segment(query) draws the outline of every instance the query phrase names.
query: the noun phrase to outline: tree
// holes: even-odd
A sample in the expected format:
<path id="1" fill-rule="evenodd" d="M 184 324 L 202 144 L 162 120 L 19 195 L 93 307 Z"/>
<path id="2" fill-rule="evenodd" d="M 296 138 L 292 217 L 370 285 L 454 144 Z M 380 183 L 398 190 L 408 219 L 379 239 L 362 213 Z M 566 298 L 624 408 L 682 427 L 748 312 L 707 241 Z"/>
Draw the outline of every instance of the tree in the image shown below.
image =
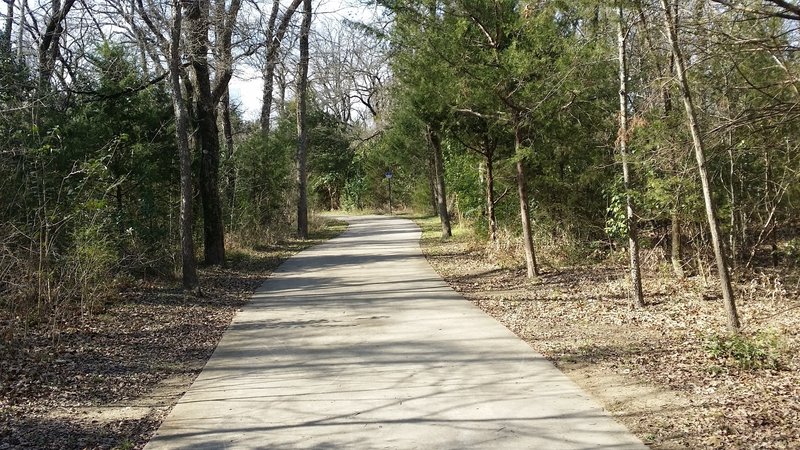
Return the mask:
<path id="1" fill-rule="evenodd" d="M 632 186 L 631 176 L 628 161 L 628 89 L 627 44 L 627 37 L 629 30 L 626 30 L 625 15 L 622 6 L 618 6 L 618 21 L 617 25 L 618 37 L 619 72 L 619 100 L 620 106 L 619 119 L 620 123 L 619 130 L 618 144 L 623 172 L 623 178 L 625 194 L 627 234 L 630 264 L 629 268 L 632 294 L 635 305 L 640 307 L 644 306 L 639 258 L 639 247 L 637 219 L 634 212 L 633 201 L 631 192 Z"/>
<path id="2" fill-rule="evenodd" d="M 264 85 L 262 99 L 262 106 L 260 118 L 261 131 L 265 134 L 269 133 L 273 99 L 273 90 L 276 66 L 278 65 L 280 56 L 280 49 L 285 35 L 291 22 L 292 16 L 303 0 L 293 0 L 281 17 L 280 23 L 277 21 L 280 10 L 280 0 L 273 0 L 273 3 L 265 34 L 266 51 L 263 72 Z M 277 29 L 274 25 L 278 23 Z"/>
<path id="3" fill-rule="evenodd" d="M 515 152 L 517 160 L 516 165 L 518 195 L 520 207 L 520 218 L 522 223 L 523 237 L 523 242 L 526 262 L 527 276 L 529 279 L 539 274 L 539 270 L 534 247 L 531 226 L 530 212 L 527 191 L 527 182 L 524 164 L 524 153 L 521 133 L 522 121 L 518 114 L 514 120 Z"/>
<path id="4" fill-rule="evenodd" d="M 65 0 L 63 4 L 58 0 L 51 0 L 50 15 L 46 23 L 46 26 L 38 46 L 39 78 L 40 91 L 48 88 L 55 66 L 57 60 L 60 54 L 60 40 L 64 30 L 63 24 L 74 4 L 76 0 Z"/>
<path id="5" fill-rule="evenodd" d="M 221 265 L 225 263 L 225 238 L 222 205 L 219 189 L 220 144 L 217 122 L 217 108 L 226 90 L 232 74 L 231 41 L 232 30 L 241 5 L 241 0 L 233 0 L 226 11 L 224 0 L 218 0 L 213 23 L 218 37 L 216 44 L 217 55 L 215 76 L 212 84 L 211 67 L 208 60 L 209 46 L 208 35 L 211 22 L 210 11 L 210 0 L 198 0 L 187 5 L 186 15 L 187 23 L 186 32 L 187 52 L 193 75 L 193 111 L 197 143 L 200 153 L 200 174 L 199 185 L 203 208 L 204 256 L 206 264 Z"/>
<path id="6" fill-rule="evenodd" d="M 311 0 L 303 0 L 303 18 L 300 35 L 300 60 L 298 68 L 297 93 L 297 122 L 298 138 L 296 159 L 297 169 L 297 186 L 298 190 L 297 213 L 297 228 L 298 236 L 302 239 L 308 239 L 308 188 L 307 159 L 309 144 L 307 110 L 308 73 L 309 61 L 309 38 L 312 16 L 312 9 Z"/>
<path id="7" fill-rule="evenodd" d="M 658 141 L 652 158 L 664 177 L 655 177 L 650 181 L 656 186 L 667 188 L 656 191 L 665 191 L 670 221 L 670 245 L 669 250 L 673 273 L 679 278 L 685 278 L 683 251 L 682 203 L 684 199 L 685 181 L 682 172 L 684 159 L 679 150 L 680 144 L 675 143 L 676 137 L 671 129 L 664 133 L 655 133 L 653 125 L 647 134 L 649 139 Z M 670 50 L 661 48 L 651 34 L 660 33 L 660 29 L 651 29 L 648 13 L 640 0 L 635 4 L 639 20 L 639 28 L 643 43 L 640 47 L 649 51 L 650 55 L 644 55 L 641 59 L 650 63 L 653 67 L 646 67 L 644 62 L 637 72 L 636 77 L 641 81 L 642 89 L 649 85 L 654 100 L 643 103 L 652 110 L 649 119 L 652 124 L 659 124 L 668 129 L 676 119 L 673 112 L 671 85 L 658 80 L 674 77 L 674 58 Z M 643 118 L 648 115 L 643 113 Z M 653 138 L 658 134 L 658 139 Z"/>
<path id="8" fill-rule="evenodd" d="M 710 229 L 720 283 L 727 315 L 728 328 L 735 333 L 739 333 L 740 325 L 729 272 L 727 256 L 723 247 L 716 205 L 714 201 L 706 163 L 705 147 L 699 127 L 695 108 L 686 72 L 685 64 L 677 36 L 677 30 L 670 5 L 667 0 L 661 0 L 664 16 L 664 24 L 674 58 L 676 73 L 686 113 L 687 126 L 692 136 L 697 164 L 700 177 L 708 224 Z"/>
<path id="9" fill-rule="evenodd" d="M 10 54 L 12 47 L 12 37 L 14 18 L 14 0 L 6 0 L 7 6 L 7 12 L 6 19 L 5 28 L 0 45 L 6 53 Z"/>
<path id="10" fill-rule="evenodd" d="M 341 122 L 339 118 L 321 109 L 320 105 L 311 103 L 307 116 L 309 132 L 310 150 L 308 161 L 310 188 L 317 193 L 318 204 L 327 210 L 335 210 L 340 208 L 348 180 L 356 176 L 356 160 L 354 152 L 351 148 L 351 137 L 346 128 L 347 124 Z"/>
<path id="11" fill-rule="evenodd" d="M 189 144 L 189 116 L 181 84 L 182 61 L 180 47 L 182 28 L 182 0 L 173 0 L 173 20 L 170 32 L 170 58 L 169 62 L 170 74 L 170 84 L 172 88 L 173 101 L 176 123 L 176 139 L 178 144 L 180 163 L 181 195 L 180 205 L 181 255 L 184 288 L 188 290 L 197 290 L 199 285 L 196 269 L 192 226 L 193 222 L 192 200 L 191 155 Z"/>
<path id="12" fill-rule="evenodd" d="M 449 88 L 442 80 L 451 80 L 452 67 L 448 67 L 448 62 L 442 59 L 440 50 L 447 47 L 446 35 L 442 31 L 443 19 L 438 16 L 438 2 L 422 2 L 411 1 L 388 5 L 396 15 L 396 23 L 392 37 L 396 46 L 400 49 L 394 60 L 392 66 L 402 98 L 397 100 L 396 107 L 406 113 L 415 115 L 423 125 L 423 135 L 430 153 L 433 191 L 442 230 L 442 237 L 451 237 L 452 231 L 447 202 L 447 191 L 445 179 L 445 164 L 442 147 L 442 139 L 451 110 L 448 104 Z"/>
<path id="13" fill-rule="evenodd" d="M 445 170 L 440 133 L 437 129 L 437 123 L 426 125 L 426 135 L 429 146 L 432 152 L 433 167 L 434 173 L 434 190 L 436 198 L 437 210 L 440 219 L 442 230 L 442 237 L 452 237 L 452 232 L 449 213 L 447 205 L 447 194 L 445 182 Z"/>

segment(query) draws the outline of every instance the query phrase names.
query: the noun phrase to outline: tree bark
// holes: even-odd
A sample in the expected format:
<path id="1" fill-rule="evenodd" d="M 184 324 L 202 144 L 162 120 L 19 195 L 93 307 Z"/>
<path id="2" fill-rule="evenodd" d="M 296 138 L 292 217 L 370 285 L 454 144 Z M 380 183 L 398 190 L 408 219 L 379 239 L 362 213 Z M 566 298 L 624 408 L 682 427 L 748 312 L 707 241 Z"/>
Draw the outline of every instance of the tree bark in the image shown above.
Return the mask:
<path id="1" fill-rule="evenodd" d="M 235 150 L 231 117 L 229 89 L 225 89 L 220 105 L 222 116 L 221 120 L 223 128 L 223 134 L 225 145 L 225 158 L 227 162 L 226 167 L 227 171 L 226 190 L 228 205 L 232 219 L 235 209 L 235 199 L 236 177 L 235 163 L 234 159 L 235 155 Z"/>
<path id="2" fill-rule="evenodd" d="M 180 73 L 182 64 L 180 48 L 182 21 L 181 0 L 173 0 L 173 11 L 174 15 L 171 30 L 171 39 L 169 65 L 170 69 L 170 82 L 173 93 L 173 106 L 176 123 L 176 138 L 179 150 L 181 199 L 180 204 L 180 229 L 181 245 L 182 279 L 184 288 L 191 291 L 198 290 L 199 284 L 196 269 L 196 265 L 192 226 L 193 226 L 191 153 L 189 143 L 189 116 L 182 90 Z"/>
<path id="3" fill-rule="evenodd" d="M 194 108 L 196 133 L 201 151 L 200 158 L 199 187 L 203 210 L 204 262 L 210 265 L 224 265 L 225 255 L 223 216 L 219 191 L 219 163 L 220 147 L 216 113 L 216 103 L 213 94 L 208 56 L 209 6 L 209 0 L 199 0 L 186 4 L 188 8 L 186 13 L 187 25 L 188 56 L 194 74 L 195 102 Z"/>
<path id="4" fill-rule="evenodd" d="M 492 243 L 497 242 L 497 225 L 495 205 L 494 174 L 494 148 L 487 148 L 484 154 L 486 162 L 486 190 L 487 216 L 489 224 L 489 235 Z"/>
<path id="5" fill-rule="evenodd" d="M 631 291 L 635 306 L 640 307 L 645 306 L 642 289 L 640 261 L 639 256 L 638 227 L 633 205 L 633 200 L 631 194 L 632 185 L 628 157 L 628 149 L 627 145 L 628 135 L 628 93 L 627 76 L 628 78 L 626 49 L 627 43 L 627 32 L 624 25 L 624 12 L 620 5 L 618 11 L 618 28 L 619 88 L 620 121 L 618 143 L 621 157 L 626 203 L 626 218 L 627 226 Z"/>
<path id="6" fill-rule="evenodd" d="M 679 278 L 685 278 L 685 273 L 683 267 L 682 235 L 681 230 L 680 217 L 676 205 L 671 212 L 671 247 L 670 252 L 671 262 L 673 269 L 673 273 Z"/>
<path id="7" fill-rule="evenodd" d="M 429 161 L 428 174 L 429 186 L 431 194 L 430 198 L 431 202 L 431 208 L 432 215 L 438 215 L 438 196 L 436 184 L 436 173 L 433 152 L 429 152 Z"/>
<path id="8" fill-rule="evenodd" d="M 268 134 L 270 127 L 275 71 L 278 61 L 280 46 L 290 23 L 292 16 L 303 0 L 293 0 L 282 17 L 276 30 L 275 26 L 280 7 L 280 0 L 273 0 L 273 4 L 268 23 L 268 28 L 266 34 L 266 61 L 263 72 L 264 84 L 262 99 L 262 108 L 260 118 L 260 125 L 262 133 Z"/>
<path id="9" fill-rule="evenodd" d="M 62 6 L 61 0 L 52 0 L 51 5 L 51 15 L 47 23 L 38 48 L 39 74 L 39 88 L 42 90 L 49 86 L 50 80 L 52 76 L 59 53 L 59 41 L 63 32 L 63 22 L 76 1 L 74 0 L 66 0 Z"/>
<path id="10" fill-rule="evenodd" d="M 2 44 L 5 50 L 10 54 L 12 47 L 13 17 L 14 19 L 14 6 L 15 0 L 7 0 L 7 14 L 4 34 L 3 37 L 3 42 Z"/>
<path id="11" fill-rule="evenodd" d="M 265 134 L 269 133 L 273 95 L 274 74 L 275 68 L 273 50 L 273 41 L 275 37 L 275 25 L 280 8 L 280 0 L 273 0 L 272 9 L 268 21 L 265 39 L 266 47 L 266 62 L 263 73 L 264 84 L 262 96 L 262 108 L 260 118 L 261 131 Z"/>
<path id="12" fill-rule="evenodd" d="M 664 11 L 665 26 L 674 59 L 677 77 L 687 116 L 687 124 L 693 141 L 698 168 L 702 186 L 704 200 L 716 261 L 726 312 L 728 328 L 734 333 L 738 333 L 740 329 L 740 324 L 736 307 L 728 266 L 727 256 L 724 251 L 716 208 L 713 198 L 706 164 L 704 144 L 697 120 L 696 113 L 688 82 L 684 61 L 677 38 L 677 30 L 674 25 L 673 16 L 667 0 L 660 0 Z"/>
<path id="13" fill-rule="evenodd" d="M 297 207 L 297 225 L 298 237 L 302 239 L 308 239 L 308 210 L 307 187 L 307 156 L 309 145 L 309 139 L 307 125 L 307 100 L 309 53 L 309 37 L 312 11 L 311 0 L 303 0 L 303 18 L 301 26 L 300 43 L 300 55 L 297 94 L 298 98 L 297 117 L 298 144 L 296 157 L 297 173 L 297 182 L 299 193 Z"/>
<path id="14" fill-rule="evenodd" d="M 516 165 L 516 173 L 520 211 L 520 216 L 523 234 L 523 239 L 526 262 L 527 276 L 529 278 L 540 275 L 533 242 L 530 216 L 527 192 L 526 179 L 524 164 L 521 153 L 522 148 L 521 127 L 519 117 L 515 117 L 514 125 L 515 141 L 515 152 L 518 159 Z"/>
<path id="15" fill-rule="evenodd" d="M 17 59 L 19 64 L 24 64 L 23 42 L 26 20 L 27 0 L 22 0 L 20 7 L 20 16 L 19 23 L 20 21 L 17 37 Z"/>
<path id="16" fill-rule="evenodd" d="M 435 181 L 434 185 L 437 199 L 437 212 L 440 219 L 442 230 L 442 237 L 446 238 L 452 236 L 452 231 L 450 218 L 447 205 L 443 155 L 439 136 L 437 132 L 428 126 L 427 130 L 428 140 L 431 147 L 433 157 Z"/>

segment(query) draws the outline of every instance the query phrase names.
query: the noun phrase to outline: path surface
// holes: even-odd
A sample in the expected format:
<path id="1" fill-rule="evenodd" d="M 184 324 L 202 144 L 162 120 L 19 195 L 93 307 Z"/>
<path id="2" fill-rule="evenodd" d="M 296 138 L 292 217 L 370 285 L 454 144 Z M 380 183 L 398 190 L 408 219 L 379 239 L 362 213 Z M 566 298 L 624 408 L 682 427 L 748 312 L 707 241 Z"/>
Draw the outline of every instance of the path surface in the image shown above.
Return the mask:
<path id="1" fill-rule="evenodd" d="M 614 420 L 565 376 L 513 334 L 449 288 L 422 257 L 418 244 L 419 230 L 410 220 L 376 217 L 350 217 L 351 227 L 340 237 L 296 255 L 277 270 L 236 317 L 205 368 L 162 425 L 146 449 L 252 448 L 267 449 L 305 448 L 322 449 L 587 449 L 592 448 L 641 449 L 645 446 Z"/>

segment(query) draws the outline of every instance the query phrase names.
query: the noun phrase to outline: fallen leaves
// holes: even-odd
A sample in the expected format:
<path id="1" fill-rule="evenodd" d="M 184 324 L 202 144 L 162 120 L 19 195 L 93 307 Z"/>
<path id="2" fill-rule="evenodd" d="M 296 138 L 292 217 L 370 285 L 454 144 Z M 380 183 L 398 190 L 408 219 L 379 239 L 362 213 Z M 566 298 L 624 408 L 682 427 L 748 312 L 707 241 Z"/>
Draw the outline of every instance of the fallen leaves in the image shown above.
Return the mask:
<path id="1" fill-rule="evenodd" d="M 796 273 L 758 275 L 739 284 L 739 308 L 747 339 L 754 342 L 763 334 L 778 336 L 780 355 L 779 369 L 767 364 L 747 370 L 729 360 L 712 356 L 708 349 L 709 337 L 726 333 L 723 310 L 714 286 L 706 286 L 700 277 L 678 280 L 663 274 L 646 274 L 644 281 L 647 308 L 635 309 L 627 297 L 628 290 L 624 267 L 593 265 L 553 269 L 528 282 L 522 267 L 502 267 L 494 263 L 498 258 L 459 237 L 444 242 L 434 233 L 424 233 L 422 248 L 431 264 L 453 288 L 494 317 L 569 374 L 580 376 L 575 380 L 602 400 L 608 409 L 653 448 L 766 449 L 798 448 L 800 437 L 800 348 L 800 299 L 797 287 L 779 280 L 798 277 Z M 630 397 L 622 384 L 653 387 L 676 408 L 650 406 L 650 397 Z M 617 376 L 628 381 L 611 383 Z"/>
<path id="2" fill-rule="evenodd" d="M 64 320 L 58 328 L 44 323 L 31 328 L 25 334 L 17 333 L 13 345 L 0 346 L 0 448 L 79 449 L 142 448 L 174 404 L 201 370 L 237 310 L 244 305 L 252 293 L 281 262 L 296 252 L 341 232 L 343 228 L 340 223 L 313 240 L 283 242 L 258 250 L 233 251 L 229 268 L 207 268 L 200 270 L 204 297 L 187 296 L 176 282 L 152 279 L 131 281 L 115 303 L 106 305 L 103 312 L 87 320 Z"/>

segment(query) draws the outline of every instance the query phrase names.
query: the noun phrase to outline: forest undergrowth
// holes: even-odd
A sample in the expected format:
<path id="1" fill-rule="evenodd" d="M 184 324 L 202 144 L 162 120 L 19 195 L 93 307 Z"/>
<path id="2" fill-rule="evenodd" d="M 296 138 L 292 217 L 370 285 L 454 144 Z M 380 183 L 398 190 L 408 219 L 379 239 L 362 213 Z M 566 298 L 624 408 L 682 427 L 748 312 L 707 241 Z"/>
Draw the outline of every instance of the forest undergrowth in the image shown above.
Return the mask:
<path id="1" fill-rule="evenodd" d="M 347 227 L 345 222 L 328 220 L 313 228 L 310 240 L 302 241 L 290 238 L 252 248 L 233 248 L 229 250 L 227 267 L 200 268 L 203 296 L 187 295 L 176 279 L 130 279 L 109 302 L 102 305 L 91 316 L 80 318 L 71 317 L 56 325 L 44 322 L 31 325 L 26 332 L 0 338 L 0 448 L 81 449 L 142 448 L 177 401 L 199 373 L 238 309 L 246 303 L 254 291 L 275 268 L 293 254 L 337 235 Z M 11 318 L 0 316 L 0 323 L 10 323 Z"/>
<path id="2" fill-rule="evenodd" d="M 727 334 L 716 279 L 699 275 L 676 280 L 656 254 L 643 278 L 647 306 L 640 309 L 632 307 L 624 263 L 605 260 L 564 267 L 548 261 L 548 249 L 542 248 L 543 274 L 528 281 L 524 267 L 503 256 L 462 227 L 451 239 L 441 240 L 437 219 L 418 221 L 424 231 L 421 245 L 430 264 L 455 289 L 531 345 L 602 403 L 613 415 L 652 448 L 731 449 L 794 449 L 800 440 L 800 356 L 800 286 L 797 268 L 740 275 L 736 285 L 744 331 L 738 337 Z"/>

